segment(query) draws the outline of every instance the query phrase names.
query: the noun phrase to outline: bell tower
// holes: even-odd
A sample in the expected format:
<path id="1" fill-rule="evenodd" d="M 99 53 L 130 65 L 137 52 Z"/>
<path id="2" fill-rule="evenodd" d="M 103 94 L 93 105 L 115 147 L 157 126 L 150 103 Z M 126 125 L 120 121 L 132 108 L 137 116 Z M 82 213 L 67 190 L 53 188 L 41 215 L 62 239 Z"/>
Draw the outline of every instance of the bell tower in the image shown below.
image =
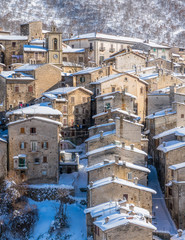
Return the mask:
<path id="1" fill-rule="evenodd" d="M 50 63 L 58 65 L 62 64 L 62 33 L 58 32 L 57 31 L 55 26 L 52 26 L 51 31 L 46 34 L 46 39 L 47 57 L 47 63 Z"/>

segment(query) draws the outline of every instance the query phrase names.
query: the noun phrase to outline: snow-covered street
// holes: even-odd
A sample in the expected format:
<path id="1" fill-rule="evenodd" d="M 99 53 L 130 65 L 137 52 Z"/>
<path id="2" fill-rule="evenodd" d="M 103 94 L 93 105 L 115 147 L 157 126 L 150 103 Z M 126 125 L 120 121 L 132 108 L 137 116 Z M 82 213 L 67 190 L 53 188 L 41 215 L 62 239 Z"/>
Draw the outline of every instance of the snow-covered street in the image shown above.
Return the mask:
<path id="1" fill-rule="evenodd" d="M 158 193 L 153 195 L 153 215 L 154 217 L 152 223 L 157 227 L 157 231 L 160 232 L 170 232 L 168 233 L 173 234 L 177 233 L 177 230 L 175 225 L 170 215 L 165 203 L 164 197 L 161 190 L 160 185 L 158 181 L 157 173 L 155 167 L 150 165 L 149 168 L 151 171 L 151 172 L 148 177 L 148 187 L 149 187 L 155 190 Z"/>

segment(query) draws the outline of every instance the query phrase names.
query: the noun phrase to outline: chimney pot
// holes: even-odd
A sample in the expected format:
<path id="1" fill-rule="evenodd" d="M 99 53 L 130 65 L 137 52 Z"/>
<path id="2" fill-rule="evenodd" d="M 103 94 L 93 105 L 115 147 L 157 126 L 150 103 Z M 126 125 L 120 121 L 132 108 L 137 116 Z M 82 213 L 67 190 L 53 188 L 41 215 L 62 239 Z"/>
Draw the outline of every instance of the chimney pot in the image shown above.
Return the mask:
<path id="1" fill-rule="evenodd" d="M 131 144 L 130 146 L 131 150 L 134 150 L 134 144 Z"/>
<path id="2" fill-rule="evenodd" d="M 104 131 L 102 130 L 98 133 L 100 133 L 100 139 L 103 139 L 103 135 Z"/>
<path id="3" fill-rule="evenodd" d="M 137 186 L 138 182 L 138 177 L 134 177 L 134 182 Z"/>
<path id="4" fill-rule="evenodd" d="M 109 221 L 109 217 L 106 217 L 105 219 L 105 223 L 108 223 Z"/>
<path id="5" fill-rule="evenodd" d="M 178 232 L 178 236 L 181 237 L 183 232 L 182 229 L 179 229 Z"/>
<path id="6" fill-rule="evenodd" d="M 122 142 L 122 148 L 125 148 L 125 142 Z"/>
<path id="7" fill-rule="evenodd" d="M 113 119 L 109 119 L 108 122 L 111 123 L 115 121 Z"/>
<path id="8" fill-rule="evenodd" d="M 75 159 L 77 164 L 79 165 L 79 154 L 77 153 L 75 153 Z"/>
<path id="9" fill-rule="evenodd" d="M 116 180 L 115 179 L 115 175 L 113 173 L 112 177 L 112 181 Z"/>
<path id="10" fill-rule="evenodd" d="M 134 204 L 129 204 L 129 209 L 132 211 L 134 211 L 134 206 L 135 208 Z"/>
<path id="11" fill-rule="evenodd" d="M 167 146 L 166 145 L 166 142 L 163 142 L 163 147 Z"/>
<path id="12" fill-rule="evenodd" d="M 118 164 L 119 164 L 119 155 L 115 155 L 115 163 Z"/>
<path id="13" fill-rule="evenodd" d="M 93 187 L 93 181 L 90 182 L 90 187 Z"/>

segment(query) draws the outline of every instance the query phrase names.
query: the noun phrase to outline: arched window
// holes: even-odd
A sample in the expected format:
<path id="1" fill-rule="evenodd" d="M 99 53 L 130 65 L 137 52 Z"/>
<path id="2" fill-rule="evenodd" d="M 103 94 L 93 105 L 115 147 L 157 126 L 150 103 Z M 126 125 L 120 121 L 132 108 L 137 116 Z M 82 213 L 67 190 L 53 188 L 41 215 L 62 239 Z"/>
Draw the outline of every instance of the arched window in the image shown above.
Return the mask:
<path id="1" fill-rule="evenodd" d="M 57 39 L 55 37 L 53 41 L 53 46 L 54 50 L 57 50 L 58 48 L 57 43 Z"/>

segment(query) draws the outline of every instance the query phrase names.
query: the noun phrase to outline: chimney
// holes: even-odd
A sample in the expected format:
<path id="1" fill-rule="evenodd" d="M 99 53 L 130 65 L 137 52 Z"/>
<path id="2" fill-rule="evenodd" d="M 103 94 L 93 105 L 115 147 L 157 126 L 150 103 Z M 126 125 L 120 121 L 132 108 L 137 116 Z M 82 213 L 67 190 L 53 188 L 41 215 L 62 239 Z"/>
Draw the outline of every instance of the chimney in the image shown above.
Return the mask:
<path id="1" fill-rule="evenodd" d="M 134 150 L 134 144 L 130 144 L 131 151 L 132 150 Z"/>
<path id="2" fill-rule="evenodd" d="M 79 165 L 79 154 L 77 153 L 75 153 L 75 159 L 77 164 Z"/>
<path id="3" fill-rule="evenodd" d="M 104 159 L 104 164 L 109 164 L 109 160 L 108 159 Z"/>
<path id="4" fill-rule="evenodd" d="M 113 173 L 112 177 L 112 181 L 116 180 L 115 179 L 115 175 Z"/>
<path id="5" fill-rule="evenodd" d="M 100 132 L 99 130 L 100 136 L 100 140 L 104 139 L 103 138 L 103 133 L 105 132 L 101 130 Z"/>
<path id="6" fill-rule="evenodd" d="M 122 148 L 125 148 L 125 142 L 122 142 Z"/>
<path id="7" fill-rule="evenodd" d="M 129 209 L 130 211 L 134 211 L 134 206 L 135 208 L 134 204 L 129 204 Z"/>
<path id="8" fill-rule="evenodd" d="M 61 94 L 58 94 L 57 97 L 59 99 L 61 99 Z"/>
<path id="9" fill-rule="evenodd" d="M 134 177 L 134 182 L 137 186 L 138 182 L 138 177 Z"/>
<path id="10" fill-rule="evenodd" d="M 109 217 L 106 217 L 105 220 L 105 224 L 109 222 Z"/>
<path id="11" fill-rule="evenodd" d="M 89 185 L 91 186 L 89 187 L 93 187 L 93 181 L 91 181 Z"/>
<path id="12" fill-rule="evenodd" d="M 182 233 L 183 233 L 182 229 L 180 229 L 176 232 L 178 232 L 178 236 L 181 237 L 182 237 Z"/>
<path id="13" fill-rule="evenodd" d="M 115 155 L 115 163 L 118 164 L 119 164 L 119 155 Z"/>
<path id="14" fill-rule="evenodd" d="M 126 165 L 126 161 L 123 161 L 122 164 L 125 168 Z"/>
<path id="15" fill-rule="evenodd" d="M 150 218 L 146 217 L 146 223 L 149 223 L 149 219 Z"/>
<path id="16" fill-rule="evenodd" d="M 163 142 L 163 147 L 166 147 L 166 142 Z"/>
<path id="17" fill-rule="evenodd" d="M 115 121 L 112 119 L 108 119 L 108 123 L 113 123 Z"/>

